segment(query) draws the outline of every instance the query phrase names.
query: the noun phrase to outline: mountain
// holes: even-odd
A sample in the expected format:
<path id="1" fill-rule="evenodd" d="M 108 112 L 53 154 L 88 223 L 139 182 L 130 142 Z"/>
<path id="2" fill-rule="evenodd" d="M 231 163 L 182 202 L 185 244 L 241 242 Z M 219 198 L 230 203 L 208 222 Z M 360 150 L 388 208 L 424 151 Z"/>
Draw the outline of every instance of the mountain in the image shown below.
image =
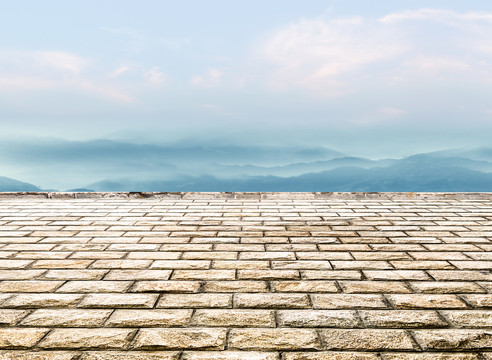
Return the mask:
<path id="1" fill-rule="evenodd" d="M 27 191 L 34 192 L 38 191 L 42 191 L 40 188 L 34 185 L 6 177 L 0 176 L 0 192 L 12 192 L 23 191 L 21 192 Z"/>
<path id="2" fill-rule="evenodd" d="M 492 173 L 486 173 L 454 165 L 452 159 L 437 159 L 433 156 L 426 156 L 422 154 L 395 161 L 390 166 L 365 169 L 361 167 L 343 167 L 321 172 L 289 177 L 267 176 L 251 176 L 234 179 L 221 179 L 210 175 L 193 177 L 189 176 L 174 180 L 160 181 L 133 180 L 103 181 L 92 184 L 87 187 L 98 191 L 245 191 L 291 191 L 295 192 L 310 191 L 319 191 L 328 192 L 337 191 L 416 192 L 420 191 L 441 192 L 492 192 Z"/>

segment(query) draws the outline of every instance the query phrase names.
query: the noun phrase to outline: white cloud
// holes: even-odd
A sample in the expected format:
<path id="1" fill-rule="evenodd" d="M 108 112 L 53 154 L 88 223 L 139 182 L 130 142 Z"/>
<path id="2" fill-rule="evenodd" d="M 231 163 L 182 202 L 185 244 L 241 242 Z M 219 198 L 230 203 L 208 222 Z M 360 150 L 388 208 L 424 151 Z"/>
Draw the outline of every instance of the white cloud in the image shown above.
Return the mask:
<path id="1" fill-rule="evenodd" d="M 452 25 L 454 21 L 487 21 L 492 22 L 492 13 L 482 12 L 476 12 L 458 13 L 453 11 L 441 9 L 419 9 L 417 10 L 410 10 L 399 12 L 389 14 L 379 19 L 380 22 L 385 23 L 394 23 L 412 20 L 428 20 L 444 22 Z"/>
<path id="2" fill-rule="evenodd" d="M 270 80 L 272 85 L 278 88 L 303 87 L 330 94 L 335 94 L 346 91 L 349 80 L 357 79 L 361 71 L 369 65 L 388 61 L 406 50 L 406 44 L 402 42 L 395 36 L 374 24 L 358 17 L 328 21 L 319 18 L 315 19 L 304 19 L 274 33 L 267 39 L 263 48 L 263 54 L 268 62 L 273 64 L 276 68 Z"/>
<path id="3" fill-rule="evenodd" d="M 144 74 L 144 78 L 145 78 L 148 84 L 155 86 L 163 84 L 166 80 L 166 77 L 164 73 L 160 71 L 161 70 L 157 67 L 153 67 L 148 71 Z"/>
<path id="4" fill-rule="evenodd" d="M 210 68 L 202 75 L 196 76 L 191 79 L 191 85 L 199 87 L 211 88 L 216 87 L 222 82 L 223 74 L 219 69 L 215 68 Z"/>
<path id="5" fill-rule="evenodd" d="M 118 77 L 123 74 L 129 71 L 130 69 L 130 67 L 128 66 L 122 65 L 124 66 L 120 66 L 108 74 L 108 76 L 113 77 Z"/>
<path id="6" fill-rule="evenodd" d="M 93 60 L 68 52 L 52 51 L 30 51 L 0 50 L 0 92 L 12 93 L 17 92 L 50 90 L 82 92 L 94 96 L 118 102 L 129 103 L 134 100 L 132 96 L 126 92 L 120 84 L 100 81 L 104 77 L 90 71 L 89 66 Z"/>
<path id="7" fill-rule="evenodd" d="M 264 63 L 262 73 L 268 85 L 277 90 L 303 89 L 320 96 L 334 96 L 362 90 L 364 87 L 391 83 L 395 81 L 419 81 L 424 84 L 428 81 L 469 81 L 492 82 L 492 59 L 486 57 L 492 55 L 492 13 L 469 12 L 461 13 L 440 9 L 421 9 L 390 14 L 375 20 L 356 17 L 327 20 L 323 18 L 302 19 L 276 31 L 265 37 L 260 50 L 260 58 Z M 427 23 L 409 26 L 403 21 L 417 19 Z M 429 36 L 422 36 L 423 29 L 428 32 Z M 449 31 L 448 26 L 454 26 L 453 31 Z"/>

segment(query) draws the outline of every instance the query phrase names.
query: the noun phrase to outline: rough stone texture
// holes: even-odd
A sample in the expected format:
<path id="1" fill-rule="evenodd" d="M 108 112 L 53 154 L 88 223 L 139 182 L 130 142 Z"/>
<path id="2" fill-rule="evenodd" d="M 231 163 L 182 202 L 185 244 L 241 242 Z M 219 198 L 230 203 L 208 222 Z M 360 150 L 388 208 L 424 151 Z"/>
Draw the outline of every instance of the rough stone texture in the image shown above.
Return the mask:
<path id="1" fill-rule="evenodd" d="M 0 359 L 17 360 L 402 360 L 492 360 L 492 194 L 377 193 L 0 193 Z"/>

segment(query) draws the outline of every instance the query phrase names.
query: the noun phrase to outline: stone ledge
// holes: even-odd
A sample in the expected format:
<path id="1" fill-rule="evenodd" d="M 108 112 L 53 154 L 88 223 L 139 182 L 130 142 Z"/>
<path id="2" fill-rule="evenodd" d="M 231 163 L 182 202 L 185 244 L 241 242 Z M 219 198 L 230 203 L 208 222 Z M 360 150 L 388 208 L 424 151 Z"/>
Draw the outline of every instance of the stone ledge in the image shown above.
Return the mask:
<path id="1" fill-rule="evenodd" d="M 0 200 L 5 199 L 123 199 L 167 199 L 175 200 L 183 199 L 202 200 L 212 199 L 223 200 L 227 199 L 236 200 L 322 200 L 330 199 L 345 200 L 462 200 L 492 200 L 492 192 L 0 192 Z"/>

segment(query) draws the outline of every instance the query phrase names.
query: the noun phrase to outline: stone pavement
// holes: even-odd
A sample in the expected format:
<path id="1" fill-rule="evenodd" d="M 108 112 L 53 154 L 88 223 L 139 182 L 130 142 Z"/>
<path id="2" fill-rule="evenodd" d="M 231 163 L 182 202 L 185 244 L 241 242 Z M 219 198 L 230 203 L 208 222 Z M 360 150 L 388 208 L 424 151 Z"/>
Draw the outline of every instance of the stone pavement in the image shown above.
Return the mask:
<path id="1" fill-rule="evenodd" d="M 159 194 L 28 195 L 8 194 L 0 197 L 0 360 L 139 360 L 282 360 L 492 360 L 492 195 L 385 194 Z"/>

